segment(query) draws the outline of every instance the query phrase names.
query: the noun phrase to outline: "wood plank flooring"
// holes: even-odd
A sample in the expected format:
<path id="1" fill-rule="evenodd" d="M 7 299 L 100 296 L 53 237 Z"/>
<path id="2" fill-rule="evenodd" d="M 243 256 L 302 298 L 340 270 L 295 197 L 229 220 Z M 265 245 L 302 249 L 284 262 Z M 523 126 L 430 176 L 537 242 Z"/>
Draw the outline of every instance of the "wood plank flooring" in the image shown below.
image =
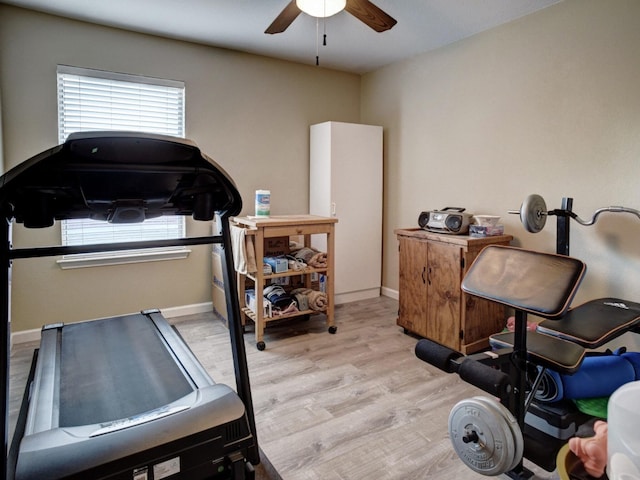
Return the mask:
<path id="1" fill-rule="evenodd" d="M 354 480 L 473 479 L 488 478 L 470 470 L 454 453 L 448 437 L 447 419 L 452 406 L 460 400 L 485 393 L 461 381 L 457 375 L 448 375 L 417 359 L 413 352 L 417 339 L 407 335 L 396 324 L 398 302 L 383 296 L 377 299 L 340 305 L 336 309 L 337 334 L 328 334 L 323 315 L 270 323 L 265 332 L 266 351 L 257 351 L 250 327 L 245 335 L 259 445 L 283 480 Z M 196 355 L 215 380 L 236 387 L 227 330 L 213 315 L 203 314 L 171 319 Z M 10 415 L 13 426 L 35 344 L 20 344 L 12 350 Z M 556 479 L 558 474 L 535 469 L 538 479 Z"/>

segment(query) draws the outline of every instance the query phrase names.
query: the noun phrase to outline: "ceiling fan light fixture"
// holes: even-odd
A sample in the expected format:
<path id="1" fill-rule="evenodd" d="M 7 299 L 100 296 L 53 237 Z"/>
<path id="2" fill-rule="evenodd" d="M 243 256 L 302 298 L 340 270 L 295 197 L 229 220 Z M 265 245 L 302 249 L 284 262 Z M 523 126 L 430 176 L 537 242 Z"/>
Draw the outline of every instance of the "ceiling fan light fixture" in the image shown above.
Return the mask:
<path id="1" fill-rule="evenodd" d="M 299 9 L 310 16 L 321 18 L 329 17 L 338 13 L 346 8 L 346 0 L 296 0 L 296 4 Z"/>

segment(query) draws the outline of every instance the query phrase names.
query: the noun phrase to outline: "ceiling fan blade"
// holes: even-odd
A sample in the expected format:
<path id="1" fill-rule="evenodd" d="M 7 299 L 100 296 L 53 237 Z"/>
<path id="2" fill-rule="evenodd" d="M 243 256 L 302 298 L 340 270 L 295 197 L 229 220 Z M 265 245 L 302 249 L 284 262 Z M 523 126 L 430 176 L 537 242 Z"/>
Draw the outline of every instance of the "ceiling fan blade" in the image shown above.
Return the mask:
<path id="1" fill-rule="evenodd" d="M 282 33 L 288 28 L 293 21 L 297 18 L 301 11 L 297 6 L 295 0 L 292 0 L 282 11 L 265 31 L 265 33 L 270 34 Z"/>
<path id="2" fill-rule="evenodd" d="M 367 25 L 371 28 L 378 32 L 382 32 L 391 29 L 397 22 L 396 20 L 368 0 L 347 0 L 345 10 Z"/>

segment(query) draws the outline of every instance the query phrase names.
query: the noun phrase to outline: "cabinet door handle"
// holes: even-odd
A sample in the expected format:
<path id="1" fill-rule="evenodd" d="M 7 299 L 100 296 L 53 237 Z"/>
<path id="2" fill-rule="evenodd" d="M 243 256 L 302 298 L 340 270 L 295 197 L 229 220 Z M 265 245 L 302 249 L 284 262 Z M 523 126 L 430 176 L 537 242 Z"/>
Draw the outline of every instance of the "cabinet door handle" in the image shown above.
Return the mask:
<path id="1" fill-rule="evenodd" d="M 428 285 L 431 285 L 431 272 L 432 270 L 430 266 L 428 269 L 427 281 Z"/>
<path id="2" fill-rule="evenodd" d="M 426 268 L 427 267 L 423 267 L 423 269 L 421 273 L 421 276 L 423 284 L 427 283 L 426 282 L 425 276 Z"/>

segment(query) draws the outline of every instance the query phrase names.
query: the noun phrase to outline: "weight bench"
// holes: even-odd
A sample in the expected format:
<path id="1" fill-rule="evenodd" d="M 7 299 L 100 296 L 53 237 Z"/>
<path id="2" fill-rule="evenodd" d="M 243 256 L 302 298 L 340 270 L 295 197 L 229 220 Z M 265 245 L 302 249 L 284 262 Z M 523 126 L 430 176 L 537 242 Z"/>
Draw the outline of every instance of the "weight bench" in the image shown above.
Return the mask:
<path id="1" fill-rule="evenodd" d="M 549 335 L 555 336 L 575 343 L 586 348 L 593 349 L 597 348 L 628 331 L 636 331 L 640 323 L 640 304 L 615 298 L 608 297 L 590 301 L 571 310 L 558 322 L 541 321 L 536 331 Z"/>
<path id="2" fill-rule="evenodd" d="M 583 362 L 588 348 L 598 347 L 627 331 L 633 331 L 640 321 L 640 304 L 613 298 L 594 300 L 572 309 L 568 309 L 586 271 L 585 263 L 577 259 L 563 255 L 542 253 L 514 247 L 491 245 L 482 250 L 463 279 L 462 289 L 465 293 L 499 303 L 515 310 L 515 332 L 493 334 L 490 341 L 495 350 L 467 356 L 427 339 L 420 340 L 416 346 L 416 356 L 448 373 L 458 373 L 462 379 L 501 399 L 499 404 L 482 396 L 460 402 L 452 410 L 449 420 L 449 429 L 453 445 L 461 459 L 473 470 L 486 475 L 506 474 L 512 478 L 530 478 L 534 475 L 523 466 L 523 457 L 549 471 L 555 470 L 555 458 L 561 444 L 551 441 L 551 437 L 524 423 L 545 368 L 568 376 L 576 373 Z M 537 331 L 526 331 L 528 313 L 543 318 Z"/>

